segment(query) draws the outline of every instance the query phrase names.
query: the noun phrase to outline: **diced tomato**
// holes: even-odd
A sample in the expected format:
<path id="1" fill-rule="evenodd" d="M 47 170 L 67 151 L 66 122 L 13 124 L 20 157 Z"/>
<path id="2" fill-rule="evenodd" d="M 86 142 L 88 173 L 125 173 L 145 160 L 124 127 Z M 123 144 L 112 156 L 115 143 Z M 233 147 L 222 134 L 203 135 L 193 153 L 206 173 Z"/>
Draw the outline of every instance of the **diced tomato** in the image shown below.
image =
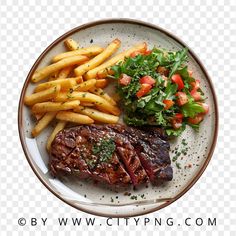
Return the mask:
<path id="1" fill-rule="evenodd" d="M 193 71 L 192 70 L 188 70 L 188 73 L 191 78 L 193 74 Z"/>
<path id="2" fill-rule="evenodd" d="M 188 122 L 192 124 L 198 124 L 203 120 L 204 116 L 204 114 L 199 114 L 197 115 L 193 118 L 188 118 Z"/>
<path id="3" fill-rule="evenodd" d="M 178 113 L 175 114 L 175 119 L 179 119 L 180 121 L 180 118 L 182 123 L 183 115 L 184 114 Z"/>
<path id="4" fill-rule="evenodd" d="M 143 55 L 150 55 L 152 52 L 152 50 L 148 50 L 144 52 Z"/>
<path id="5" fill-rule="evenodd" d="M 165 108 L 163 109 L 167 110 L 173 106 L 174 104 L 175 103 L 171 100 L 163 100 L 164 105 L 165 103 Z"/>
<path id="6" fill-rule="evenodd" d="M 176 95 L 178 97 L 177 101 L 176 101 L 179 106 L 182 106 L 188 102 L 188 98 L 186 94 L 187 93 L 181 92 L 177 92 Z"/>
<path id="7" fill-rule="evenodd" d="M 143 53 L 139 51 L 133 51 L 135 52 L 131 53 L 130 57 L 134 58 L 135 57 L 138 55 L 142 55 Z"/>
<path id="8" fill-rule="evenodd" d="M 132 78 L 129 76 L 125 74 L 122 74 L 120 78 L 119 77 L 119 82 L 121 85 L 126 86 L 130 83 Z"/>
<path id="9" fill-rule="evenodd" d="M 141 84 L 141 88 L 139 90 L 136 94 L 137 97 L 139 98 L 145 95 L 150 91 L 152 86 L 149 84 Z"/>
<path id="10" fill-rule="evenodd" d="M 192 90 L 198 90 L 200 87 L 200 80 L 196 80 L 193 82 L 191 82 Z"/>
<path id="11" fill-rule="evenodd" d="M 201 114 L 207 114 L 209 111 L 209 105 L 208 104 L 199 102 L 198 104 L 201 105 L 204 110 L 205 111 Z"/>
<path id="12" fill-rule="evenodd" d="M 190 92 L 190 93 L 192 97 L 193 97 L 195 101 L 199 101 L 202 100 L 202 97 L 200 92 L 194 89 Z"/>
<path id="13" fill-rule="evenodd" d="M 182 123 L 183 115 L 180 113 L 175 114 L 175 117 L 173 118 L 171 124 L 172 122 L 172 127 L 175 129 L 179 129 L 182 125 Z"/>
<path id="14" fill-rule="evenodd" d="M 174 74 L 171 78 L 172 81 L 178 85 L 178 90 L 182 90 L 184 88 L 184 84 L 182 79 L 180 75 L 178 74 Z"/>
<path id="15" fill-rule="evenodd" d="M 155 84 L 156 82 L 157 81 L 150 76 L 144 76 L 138 81 L 142 84 L 150 84 L 151 86 Z"/>

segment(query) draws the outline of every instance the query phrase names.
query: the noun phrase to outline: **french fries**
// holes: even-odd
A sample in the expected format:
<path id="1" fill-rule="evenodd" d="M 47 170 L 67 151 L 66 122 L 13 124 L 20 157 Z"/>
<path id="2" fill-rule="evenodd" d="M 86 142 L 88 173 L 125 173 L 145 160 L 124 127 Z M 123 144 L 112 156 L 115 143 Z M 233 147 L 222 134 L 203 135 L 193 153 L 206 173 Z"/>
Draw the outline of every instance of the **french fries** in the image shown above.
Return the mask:
<path id="1" fill-rule="evenodd" d="M 58 132 L 65 128 L 67 122 L 65 121 L 59 121 L 55 127 L 53 131 L 49 137 L 47 141 L 47 145 L 46 146 L 48 151 L 50 151 L 52 141 L 53 141 L 55 137 Z"/>
<path id="2" fill-rule="evenodd" d="M 91 91 L 90 92 L 94 93 L 94 94 L 98 95 L 106 100 L 112 105 L 116 105 L 115 99 L 114 101 L 113 98 L 112 98 L 100 88 L 93 88 L 89 90 Z M 91 80 L 86 81 L 88 82 Z"/>
<path id="3" fill-rule="evenodd" d="M 87 60 L 88 60 L 88 57 L 81 55 L 77 56 L 75 56 L 66 58 L 59 61 L 55 63 L 40 69 L 36 71 L 33 75 L 31 79 L 32 82 L 38 82 L 44 79 L 51 74 L 65 67 L 71 66 L 77 64 L 81 64 Z"/>
<path id="4" fill-rule="evenodd" d="M 91 102 L 95 104 L 96 106 L 100 107 L 107 112 L 112 114 L 115 115 L 119 115 L 120 113 L 120 112 L 119 108 L 115 106 L 110 104 L 108 101 L 101 97 L 92 93 L 86 92 L 81 92 L 63 93 L 61 92 L 57 94 L 57 95 L 54 99 L 54 101 L 59 102 L 64 102 L 70 100 L 77 100 L 85 102 Z"/>
<path id="5" fill-rule="evenodd" d="M 124 60 L 124 58 L 130 56 L 133 52 L 137 51 L 141 52 L 145 51 L 147 47 L 146 43 L 141 43 L 119 54 L 118 54 L 109 60 L 105 62 L 99 66 L 93 69 L 91 67 L 90 69 L 85 75 L 85 79 L 88 80 L 94 78 L 96 78 L 98 73 L 100 73 L 99 79 L 100 78 L 104 77 L 103 78 L 107 76 L 109 72 L 109 70 L 107 71 L 108 68 L 114 65 L 120 61 Z"/>
<path id="6" fill-rule="evenodd" d="M 77 42 L 74 40 L 70 38 L 68 39 L 66 39 L 64 43 L 67 49 L 71 51 L 78 49 L 79 46 Z"/>
<path id="7" fill-rule="evenodd" d="M 79 106 L 73 110 L 75 111 L 88 116 L 92 118 L 93 120 L 105 123 L 108 123 L 113 124 L 118 122 L 119 118 L 119 116 L 116 116 L 102 112 L 98 111 L 95 109 L 87 108 L 82 106 Z"/>
<path id="8" fill-rule="evenodd" d="M 59 84 L 55 86 L 39 92 L 26 96 L 25 95 L 24 102 L 25 104 L 30 106 L 36 104 L 34 103 L 38 103 L 48 101 L 51 99 L 55 98 L 57 94 L 60 90 L 61 86 Z"/>
<path id="9" fill-rule="evenodd" d="M 68 57 L 80 55 L 84 55 L 90 57 L 97 55 L 103 51 L 104 49 L 102 47 L 96 46 L 90 46 L 92 47 L 83 48 L 67 52 L 62 53 L 57 55 L 54 57 L 53 57 L 52 61 L 55 62 L 59 61 L 60 60 Z"/>
<path id="10" fill-rule="evenodd" d="M 35 93 L 36 91 L 36 93 L 52 87 L 56 87 L 54 86 L 59 85 L 61 86 L 61 89 L 66 89 L 74 87 L 77 83 L 76 79 L 72 78 L 73 79 L 58 79 L 53 81 L 42 83 L 38 85 L 37 86 L 34 91 Z"/>
<path id="11" fill-rule="evenodd" d="M 32 132 L 32 136 L 35 137 L 39 135 L 48 125 L 55 117 L 56 116 L 56 112 L 51 112 L 47 113 L 41 118 L 33 129 Z"/>
<path id="12" fill-rule="evenodd" d="M 92 79 L 87 81 L 86 81 L 74 86 L 73 89 L 75 91 L 87 91 L 92 88 L 94 88 L 94 87 L 96 84 L 96 79 Z"/>
<path id="13" fill-rule="evenodd" d="M 58 77 L 55 79 L 62 79 L 67 78 L 73 69 L 73 66 L 68 66 L 70 67 L 66 67 L 61 70 L 58 74 Z"/>
<path id="14" fill-rule="evenodd" d="M 38 113 L 33 115 L 35 116 L 35 117 L 37 121 L 41 119 L 44 115 L 46 113 Z"/>
<path id="15" fill-rule="evenodd" d="M 90 116 L 79 114 L 74 112 L 66 111 L 60 111 L 56 116 L 57 119 L 59 120 L 66 121 L 79 124 L 90 124 L 94 123 L 94 120 L 89 117 Z"/>
<path id="16" fill-rule="evenodd" d="M 120 47 L 120 43 L 121 43 L 119 39 L 116 39 L 112 41 L 104 51 L 86 63 L 77 67 L 74 71 L 77 76 L 85 74 L 88 71 L 94 68 L 99 65 L 114 53 Z"/>
<path id="17" fill-rule="evenodd" d="M 105 88 L 108 84 L 108 80 L 106 79 L 100 79 L 96 80 L 96 87 L 99 88 Z"/>
<path id="18" fill-rule="evenodd" d="M 63 102 L 50 102 L 36 103 L 32 108 L 32 113 L 36 113 L 35 114 L 39 113 L 43 113 L 55 111 L 59 111 L 70 110 L 76 108 L 81 103 L 77 100 L 73 101 Z"/>

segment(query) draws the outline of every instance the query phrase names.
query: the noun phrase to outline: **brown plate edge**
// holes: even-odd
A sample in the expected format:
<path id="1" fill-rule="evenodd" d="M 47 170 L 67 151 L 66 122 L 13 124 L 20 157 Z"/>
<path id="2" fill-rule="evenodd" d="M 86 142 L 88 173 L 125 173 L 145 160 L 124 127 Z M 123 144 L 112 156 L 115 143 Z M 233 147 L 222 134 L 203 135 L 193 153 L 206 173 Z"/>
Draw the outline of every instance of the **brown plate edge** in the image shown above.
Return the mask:
<path id="1" fill-rule="evenodd" d="M 180 39 L 171 33 L 160 27 L 153 24 L 144 22 L 139 20 L 126 18 L 112 18 L 108 19 L 100 20 L 84 24 L 73 29 L 64 34 L 57 39 L 52 43 L 44 50 L 36 61 L 33 65 L 30 71 L 27 76 L 25 83 L 24 83 L 20 97 L 18 109 L 18 130 L 23 150 L 29 164 L 36 175 L 46 188 L 58 198 L 69 205 L 77 209 L 87 213 L 103 217 L 130 217 L 139 216 L 157 211 L 169 205 L 174 202 L 182 196 L 194 185 L 204 172 L 210 161 L 214 151 L 216 145 L 218 133 L 218 126 L 219 120 L 217 100 L 216 95 L 211 79 L 204 66 L 194 52 Z M 82 208 L 69 202 L 69 200 L 63 199 L 60 195 L 50 188 L 40 175 L 33 165 L 30 158 L 30 154 L 27 149 L 25 141 L 25 137 L 21 128 L 23 123 L 22 122 L 22 112 L 24 104 L 23 101 L 26 89 L 30 81 L 32 75 L 36 69 L 38 65 L 45 56 L 50 49 L 74 33 L 97 25 L 104 24 L 109 24 L 112 23 L 126 23 L 139 25 L 151 28 L 159 31 L 165 34 L 170 37 L 176 41 L 181 45 L 188 48 L 189 52 L 194 59 L 198 64 L 203 72 L 210 86 L 213 97 L 215 112 L 215 130 L 213 139 L 211 147 L 208 155 L 203 165 L 196 176 L 192 180 L 184 190 L 173 198 L 171 201 L 166 202 L 159 206 L 150 210 L 144 211 L 140 214 L 126 214 L 116 215 L 118 214 L 111 215 L 99 213 L 94 212 L 85 210 Z"/>

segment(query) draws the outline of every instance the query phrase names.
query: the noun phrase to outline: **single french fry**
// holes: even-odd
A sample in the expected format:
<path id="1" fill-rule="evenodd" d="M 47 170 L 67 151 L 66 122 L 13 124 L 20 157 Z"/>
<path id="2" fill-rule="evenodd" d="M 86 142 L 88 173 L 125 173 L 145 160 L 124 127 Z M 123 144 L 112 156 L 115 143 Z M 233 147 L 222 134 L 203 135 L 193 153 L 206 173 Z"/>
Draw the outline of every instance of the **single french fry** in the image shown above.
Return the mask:
<path id="1" fill-rule="evenodd" d="M 73 66 L 68 66 L 70 67 L 66 67 L 61 70 L 58 74 L 58 77 L 55 79 L 63 79 L 67 78 L 73 69 Z"/>
<path id="2" fill-rule="evenodd" d="M 119 39 L 115 39 L 109 44 L 107 48 L 105 48 L 103 52 L 102 52 L 98 55 L 86 63 L 77 67 L 74 71 L 77 76 L 82 75 L 88 71 L 98 66 L 99 65 L 114 53 L 115 53 L 118 48 L 119 48 L 121 43 Z"/>
<path id="3" fill-rule="evenodd" d="M 32 112 L 35 113 L 41 113 L 55 111 L 70 110 L 76 108 L 80 103 L 80 101 L 76 100 L 72 101 L 64 102 L 50 102 L 36 103 L 32 108 Z"/>
<path id="4" fill-rule="evenodd" d="M 106 79 L 97 79 L 96 82 L 96 87 L 99 88 L 105 88 L 109 83 L 110 82 Z"/>
<path id="5" fill-rule="evenodd" d="M 57 71 L 52 74 L 50 76 L 48 80 L 48 81 L 52 81 L 56 79 L 57 79 L 59 72 L 60 71 Z"/>
<path id="6" fill-rule="evenodd" d="M 35 93 L 36 91 L 36 93 L 52 87 L 56 87 L 54 86 L 59 85 L 61 86 L 61 89 L 67 89 L 72 87 L 76 85 L 77 83 L 76 79 L 72 78 L 73 79 L 58 79 L 53 81 L 42 83 L 38 85 L 37 86 L 34 91 Z"/>
<path id="7" fill-rule="evenodd" d="M 94 123 L 94 120 L 92 119 L 88 116 L 80 114 L 74 112 L 66 111 L 62 111 L 58 112 L 58 113 L 56 117 L 59 120 L 67 121 L 69 122 L 81 124 L 90 124 Z"/>
<path id="8" fill-rule="evenodd" d="M 80 102 L 81 107 L 82 106 L 89 107 L 93 107 L 94 105 L 94 103 L 88 102 Z"/>
<path id="9" fill-rule="evenodd" d="M 33 104 L 38 103 L 48 101 L 54 98 L 60 90 L 61 86 L 59 84 L 55 86 L 39 92 L 29 95 L 25 96 L 24 101 L 25 104 L 30 106 L 31 105 L 35 105 Z"/>
<path id="10" fill-rule="evenodd" d="M 82 64 L 84 62 L 88 59 L 88 57 L 81 55 L 77 56 L 75 56 L 66 58 L 59 61 L 55 63 L 40 69 L 39 69 L 33 74 L 32 79 L 31 77 L 32 82 L 38 82 L 45 78 L 51 74 L 57 71 L 62 69 L 62 68 L 78 64 Z"/>
<path id="11" fill-rule="evenodd" d="M 116 102 L 105 92 L 100 88 L 91 88 L 90 91 L 91 92 L 97 95 L 98 95 L 108 101 L 110 104 L 115 105 L 116 105 Z M 90 81 L 89 79 L 87 82 Z"/>
<path id="12" fill-rule="evenodd" d="M 87 92 L 79 92 L 73 91 L 75 92 L 69 92 L 65 93 L 61 92 L 57 94 L 57 95 L 54 99 L 54 101 L 59 102 L 64 102 L 70 100 L 78 100 L 81 102 L 89 102 L 93 103 L 97 106 L 100 107 L 107 112 L 112 114 L 115 115 L 119 115 L 120 113 L 120 112 L 119 108 L 115 106 L 110 104 L 108 101 L 101 97 L 97 95 Z"/>
<path id="13" fill-rule="evenodd" d="M 83 48 L 67 52 L 62 53 L 57 55 L 53 57 L 52 61 L 55 62 L 59 61 L 60 60 L 68 57 L 80 55 L 84 55 L 90 57 L 95 56 L 102 52 L 104 49 L 102 47 L 96 46 L 90 46 L 92 47 Z"/>
<path id="14" fill-rule="evenodd" d="M 105 123 L 108 123 L 113 124 L 118 122 L 119 118 L 119 116 L 116 116 L 102 112 L 99 111 L 94 109 L 88 108 L 82 106 L 79 106 L 73 110 L 75 111 L 88 116 L 92 118 L 93 120 Z"/>
<path id="15" fill-rule="evenodd" d="M 72 51 L 78 49 L 79 46 L 77 42 L 74 40 L 70 38 L 68 40 L 67 38 L 64 42 L 65 45 L 68 50 Z"/>
<path id="16" fill-rule="evenodd" d="M 35 117 L 37 121 L 41 119 L 44 115 L 46 113 L 38 113 L 33 115 L 35 116 Z"/>
<path id="17" fill-rule="evenodd" d="M 59 121 L 52 132 L 47 141 L 47 145 L 46 146 L 48 151 L 50 151 L 52 141 L 53 141 L 55 137 L 58 132 L 65 128 L 67 122 L 65 121 Z"/>
<path id="18" fill-rule="evenodd" d="M 56 112 L 49 112 L 47 113 L 41 118 L 33 129 L 32 132 L 32 136 L 35 137 L 39 135 L 47 126 L 54 118 L 56 116 Z"/>
<path id="19" fill-rule="evenodd" d="M 124 60 L 124 58 L 130 56 L 133 52 L 138 51 L 140 51 L 141 52 L 146 50 L 147 46 L 145 42 L 140 44 L 139 44 L 123 52 L 118 54 L 110 59 L 99 66 L 94 68 L 95 69 L 90 68 L 90 69 L 85 75 L 85 79 L 88 80 L 94 78 L 96 78 L 99 73 L 99 78 L 103 78 L 107 76 L 109 74 L 109 70 L 106 70 L 110 67 L 114 65 L 119 62 Z"/>
<path id="20" fill-rule="evenodd" d="M 91 79 L 91 80 L 83 82 L 79 84 L 74 86 L 73 89 L 75 91 L 88 91 L 88 90 L 93 88 L 94 86 L 95 88 L 96 83 L 96 79 Z"/>

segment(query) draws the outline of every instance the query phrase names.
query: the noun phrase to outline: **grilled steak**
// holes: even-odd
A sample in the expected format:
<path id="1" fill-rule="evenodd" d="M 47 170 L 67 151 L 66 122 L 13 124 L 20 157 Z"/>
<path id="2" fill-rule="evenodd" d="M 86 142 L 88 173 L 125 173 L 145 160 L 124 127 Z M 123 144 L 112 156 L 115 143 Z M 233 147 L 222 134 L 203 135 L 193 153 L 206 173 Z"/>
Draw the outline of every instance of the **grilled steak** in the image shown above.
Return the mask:
<path id="1" fill-rule="evenodd" d="M 72 174 L 77 176 L 81 179 L 91 179 L 112 185 L 123 185 L 132 184 L 136 186 L 149 180 L 154 184 L 164 181 L 168 181 L 172 179 L 173 173 L 170 165 L 169 150 L 169 144 L 163 130 L 158 128 L 145 128 L 141 129 L 118 124 L 114 125 L 83 125 L 63 130 L 57 134 L 52 144 L 49 164 L 52 175 L 57 176 L 67 174 Z"/>

